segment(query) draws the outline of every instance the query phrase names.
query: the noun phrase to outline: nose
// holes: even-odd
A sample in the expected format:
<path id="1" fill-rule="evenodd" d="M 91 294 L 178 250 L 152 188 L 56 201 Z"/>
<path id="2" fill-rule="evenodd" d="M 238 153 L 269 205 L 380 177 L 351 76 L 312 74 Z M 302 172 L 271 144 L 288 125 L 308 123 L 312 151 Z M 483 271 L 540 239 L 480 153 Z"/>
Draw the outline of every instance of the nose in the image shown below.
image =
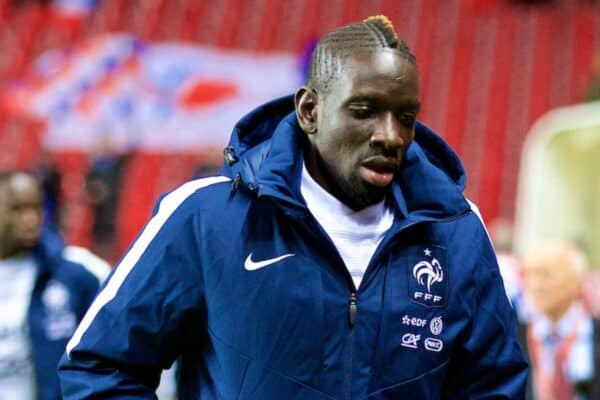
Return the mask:
<path id="1" fill-rule="evenodd" d="M 371 137 L 370 142 L 372 146 L 382 148 L 389 152 L 395 152 L 404 148 L 410 142 L 412 134 L 412 130 L 402 125 L 395 114 L 391 112 L 383 114 L 377 122 L 377 125 L 373 134 Z"/>
<path id="2" fill-rule="evenodd" d="M 29 230 L 37 230 L 41 224 L 42 220 L 42 213 L 40 209 L 36 207 L 26 207 L 21 210 L 20 217 L 20 221 L 23 227 Z"/>

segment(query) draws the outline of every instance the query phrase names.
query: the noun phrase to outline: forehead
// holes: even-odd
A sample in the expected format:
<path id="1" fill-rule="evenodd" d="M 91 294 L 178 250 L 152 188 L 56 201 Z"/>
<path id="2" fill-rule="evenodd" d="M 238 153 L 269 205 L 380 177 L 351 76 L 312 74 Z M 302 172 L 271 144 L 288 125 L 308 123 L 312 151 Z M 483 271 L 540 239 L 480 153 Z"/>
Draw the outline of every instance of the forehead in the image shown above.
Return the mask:
<path id="1" fill-rule="evenodd" d="M 534 254 L 527 254 L 524 264 L 524 269 L 531 271 L 536 270 L 551 271 L 557 274 L 567 274 L 575 272 L 574 261 L 571 254 L 565 249 L 556 247 L 554 248 L 546 248 Z"/>
<path id="2" fill-rule="evenodd" d="M 28 175 L 22 174 L 18 174 L 9 179 L 4 188 L 7 192 L 5 197 L 12 205 L 19 204 L 36 203 L 41 202 L 41 190 L 36 180 Z"/>
<path id="3" fill-rule="evenodd" d="M 360 51 L 352 53 L 343 59 L 342 71 L 338 86 L 338 95 L 353 96 L 387 96 L 397 100 L 401 99 L 418 103 L 420 99 L 419 77 L 417 67 L 396 51 L 392 49 L 379 49 L 374 51 Z"/>

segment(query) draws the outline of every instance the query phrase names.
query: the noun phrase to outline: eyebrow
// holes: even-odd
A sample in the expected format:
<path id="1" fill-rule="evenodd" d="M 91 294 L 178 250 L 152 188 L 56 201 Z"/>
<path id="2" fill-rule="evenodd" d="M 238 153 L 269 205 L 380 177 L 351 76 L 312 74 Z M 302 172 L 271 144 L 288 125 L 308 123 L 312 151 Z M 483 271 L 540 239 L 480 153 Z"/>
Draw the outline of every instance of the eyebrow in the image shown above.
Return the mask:
<path id="1" fill-rule="evenodd" d="M 419 112 L 421 108 L 421 102 L 417 102 L 419 101 L 415 102 L 409 105 L 409 107 L 415 108 L 414 109 L 418 112 Z"/>
<path id="2" fill-rule="evenodd" d="M 350 98 L 346 103 L 347 104 L 354 102 L 358 102 L 362 101 L 367 102 L 381 102 L 381 98 L 374 94 L 373 95 L 369 94 L 360 94 Z M 417 112 L 419 112 L 421 108 L 421 101 L 409 101 L 402 105 L 402 108 L 408 108 L 413 109 Z"/>

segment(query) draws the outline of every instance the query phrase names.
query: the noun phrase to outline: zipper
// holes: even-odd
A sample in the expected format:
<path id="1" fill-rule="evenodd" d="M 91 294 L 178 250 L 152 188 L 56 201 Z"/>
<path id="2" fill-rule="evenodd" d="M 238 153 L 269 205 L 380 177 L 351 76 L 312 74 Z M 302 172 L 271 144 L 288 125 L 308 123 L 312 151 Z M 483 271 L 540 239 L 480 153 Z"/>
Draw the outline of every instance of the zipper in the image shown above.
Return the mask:
<path id="1" fill-rule="evenodd" d="M 303 226 L 308 234 L 319 240 L 319 244 L 321 248 L 330 252 L 336 260 L 335 264 L 338 270 L 343 274 L 350 289 L 350 294 L 347 306 L 347 314 L 349 330 L 344 343 L 345 348 L 343 366 L 343 399 L 347 400 L 351 400 L 352 396 L 352 376 L 353 354 L 354 330 L 357 314 L 357 289 L 350 273 L 330 238 L 310 213 L 303 214 L 306 226 Z M 326 239 L 322 241 L 321 237 Z"/>
<path id="2" fill-rule="evenodd" d="M 310 213 L 306 213 L 304 217 L 308 228 L 306 233 L 313 235 L 320 245 L 322 249 L 330 253 L 336 260 L 337 269 L 342 273 L 352 293 L 356 293 L 357 289 L 354 284 L 354 282 L 350 273 L 333 242 L 315 218 Z"/>
<path id="3" fill-rule="evenodd" d="M 354 329 L 350 328 L 349 334 L 347 338 L 347 342 L 346 344 L 347 348 L 346 357 L 344 368 L 344 394 L 343 398 L 346 400 L 352 400 L 352 381 L 353 359 L 353 351 L 354 333 Z"/>
<path id="4" fill-rule="evenodd" d="M 349 330 L 346 341 L 346 352 L 344 364 L 343 393 L 343 399 L 348 400 L 352 400 L 353 353 L 354 331 L 358 309 L 357 304 L 357 289 L 348 270 L 331 240 L 318 223 L 310 213 L 305 213 L 304 218 L 308 226 L 307 233 L 317 236 L 315 232 L 320 232 L 321 236 L 325 238 L 326 247 L 335 250 L 333 254 L 337 255 L 338 264 L 342 266 L 347 281 L 350 288 L 350 295 L 348 303 L 348 320 Z M 392 243 L 397 234 L 409 228 L 422 223 L 434 221 L 425 218 L 424 220 L 414 221 L 394 229 L 391 235 L 387 236 L 379 245 L 367 267 L 366 273 L 372 268 L 371 264 L 376 264 L 379 260 L 383 251 Z"/>
<path id="5" fill-rule="evenodd" d="M 351 290 L 348 305 L 348 316 L 349 332 L 346 344 L 346 355 L 344 365 L 344 386 L 343 399 L 348 400 L 352 400 L 352 382 L 353 362 L 354 326 L 356 322 L 357 313 L 358 309 L 357 304 L 357 287 L 356 289 L 352 280 L 351 281 Z M 413 226 L 421 223 L 425 221 L 415 221 L 399 228 L 398 230 L 382 241 L 376 250 L 374 256 L 369 263 L 366 270 L 372 269 L 371 264 L 378 262 L 383 250 L 387 248 L 393 241 L 392 239 L 400 232 Z M 366 273 L 363 277 L 363 280 L 366 276 Z"/>
<path id="6" fill-rule="evenodd" d="M 334 249 L 332 253 L 337 260 L 337 264 L 341 265 L 343 273 L 350 289 L 350 294 L 347 305 L 347 315 L 349 328 L 345 343 L 345 355 L 343 371 L 343 400 L 352 400 L 353 351 L 354 349 L 354 328 L 356 321 L 358 309 L 357 302 L 358 302 L 357 289 L 354 284 L 353 279 L 331 240 L 311 214 L 307 213 L 304 215 L 306 223 L 307 233 L 316 237 L 318 231 L 326 240 L 319 243 L 325 248 Z M 381 250 L 386 247 L 391 241 L 389 237 L 380 244 L 380 249 L 376 250 L 375 254 L 381 254 Z M 396 233 L 417 224 L 422 221 L 416 221 L 400 228 Z M 373 264 L 373 258 L 369 264 Z M 395 237 L 395 234 L 390 236 Z"/>
<path id="7" fill-rule="evenodd" d="M 357 297 L 356 292 L 352 291 L 351 294 L 349 304 L 349 316 L 348 314 L 350 328 L 353 328 L 354 325 L 356 320 L 357 308 Z"/>
<path id="8" fill-rule="evenodd" d="M 346 357 L 344 365 L 344 399 L 349 400 L 352 398 L 352 381 L 353 359 L 354 326 L 355 324 L 357 313 L 357 294 L 355 288 L 351 292 L 348 307 L 348 313 L 349 333 L 347 337 L 346 344 L 347 351 L 346 352 Z"/>

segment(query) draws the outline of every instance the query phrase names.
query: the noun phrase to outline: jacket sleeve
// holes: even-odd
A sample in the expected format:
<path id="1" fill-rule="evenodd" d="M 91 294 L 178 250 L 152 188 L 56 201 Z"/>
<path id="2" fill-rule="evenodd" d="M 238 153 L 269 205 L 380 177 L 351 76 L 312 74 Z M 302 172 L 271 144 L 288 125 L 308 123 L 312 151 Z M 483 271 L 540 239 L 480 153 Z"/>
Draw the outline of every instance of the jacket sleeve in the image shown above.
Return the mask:
<path id="1" fill-rule="evenodd" d="M 202 311 L 202 283 L 197 245 L 194 214 L 185 201 L 192 191 L 184 185 L 160 201 L 155 213 L 111 274 L 91 306 L 68 344 L 59 366 L 59 373 L 64 400 L 99 398 L 140 399 L 154 399 L 161 371 L 170 367 L 189 338 L 186 332 L 194 332 L 191 326 L 199 327 Z"/>
<path id="2" fill-rule="evenodd" d="M 474 274 L 476 283 L 475 298 L 471 300 L 472 315 L 470 327 L 452 355 L 444 387 L 443 399 L 497 399 L 524 400 L 528 370 L 527 365 L 516 337 L 515 314 L 506 295 L 499 271 L 495 254 L 483 225 L 478 223 L 478 240 L 478 249 L 472 253 L 477 255 Z"/>

